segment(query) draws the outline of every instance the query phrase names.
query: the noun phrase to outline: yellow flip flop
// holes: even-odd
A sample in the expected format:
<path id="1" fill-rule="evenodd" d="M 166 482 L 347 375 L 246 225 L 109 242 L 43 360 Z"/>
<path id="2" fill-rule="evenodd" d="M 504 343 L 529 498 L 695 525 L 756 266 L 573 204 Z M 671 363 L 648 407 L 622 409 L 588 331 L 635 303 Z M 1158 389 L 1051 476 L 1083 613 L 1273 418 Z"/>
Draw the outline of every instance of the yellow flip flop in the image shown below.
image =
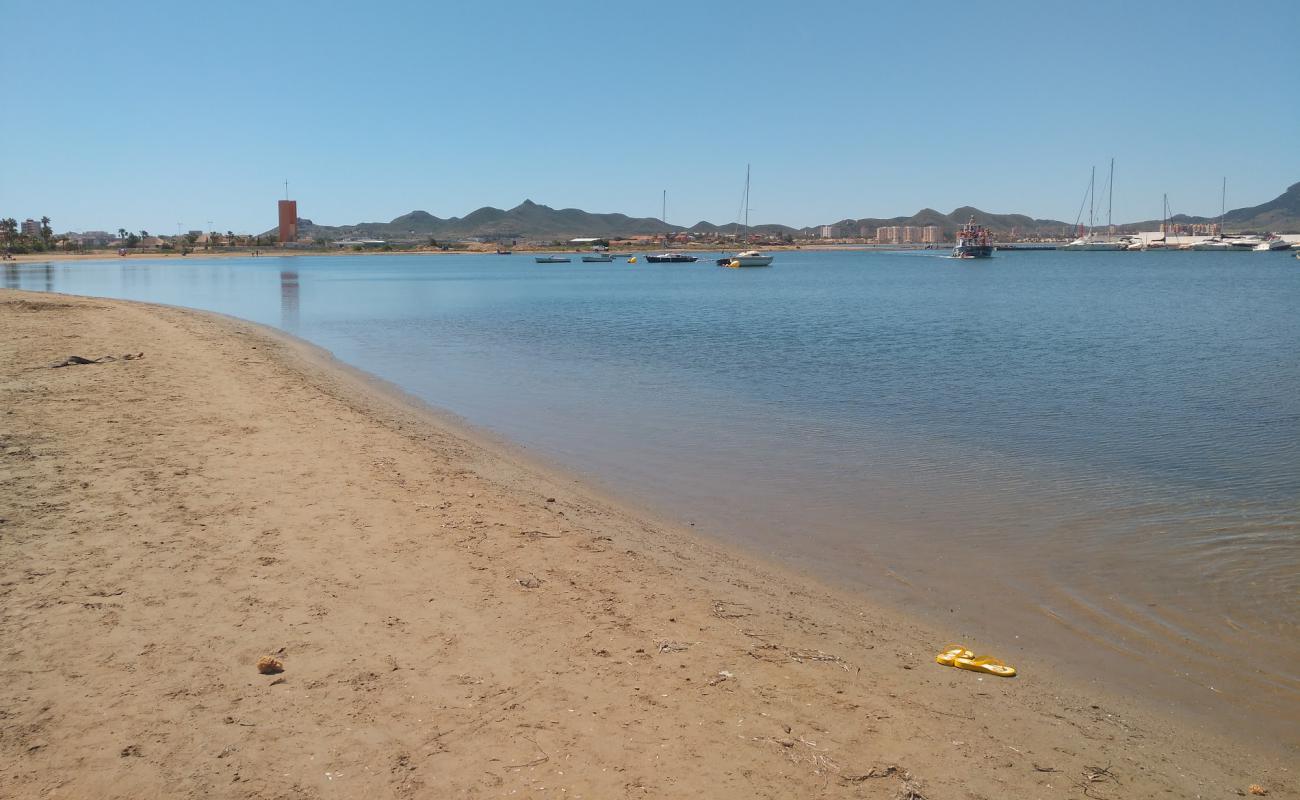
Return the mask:
<path id="1" fill-rule="evenodd" d="M 1014 677 L 1017 673 L 1015 668 L 1004 664 L 1001 660 L 986 656 L 979 657 L 963 656 L 954 657 L 952 664 L 956 668 L 979 672 L 1002 677 Z"/>
<path id="2" fill-rule="evenodd" d="M 945 646 L 943 651 L 935 657 L 936 663 L 946 666 L 954 666 L 955 659 L 959 657 L 966 658 L 974 658 L 973 652 L 960 645 L 950 644 Z"/>

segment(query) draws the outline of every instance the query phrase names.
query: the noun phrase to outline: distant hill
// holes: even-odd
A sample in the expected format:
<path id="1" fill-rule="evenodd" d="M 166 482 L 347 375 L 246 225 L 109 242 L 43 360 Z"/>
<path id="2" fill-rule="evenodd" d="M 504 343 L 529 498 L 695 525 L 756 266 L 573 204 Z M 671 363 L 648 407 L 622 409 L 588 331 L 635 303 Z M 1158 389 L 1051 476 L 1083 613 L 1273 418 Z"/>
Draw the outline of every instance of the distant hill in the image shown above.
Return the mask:
<path id="1" fill-rule="evenodd" d="M 562 239 L 584 236 L 609 238 L 622 236 L 658 234 L 683 230 L 680 226 L 668 225 L 655 218 L 635 218 L 615 213 L 592 213 L 576 209 L 555 209 L 527 200 L 515 207 L 507 210 L 490 207 L 479 208 L 464 217 L 440 218 L 419 209 L 386 222 L 365 222 L 344 226 L 319 226 L 308 220 L 300 220 L 299 233 L 301 237 L 334 239 L 354 237 L 379 238 L 389 240 L 445 239 L 450 240 L 469 237 L 492 239 Z M 275 235 L 279 228 L 274 228 L 265 235 Z"/>
<path id="2" fill-rule="evenodd" d="M 864 235 L 869 238 L 875 236 L 877 227 L 906 226 L 925 226 L 934 225 L 940 228 L 946 238 L 951 238 L 959 228 L 972 218 L 998 235 L 1006 236 L 1014 232 L 1023 236 L 1061 236 L 1065 231 L 1072 230 L 1073 226 L 1061 221 L 1034 218 L 1017 214 L 993 214 L 973 207 L 963 206 L 946 215 L 928 207 L 909 217 L 845 219 L 833 224 L 842 236 L 853 237 Z M 807 228 L 802 231 L 807 234 L 815 234 L 818 228 Z"/>
<path id="3" fill-rule="evenodd" d="M 1224 229 L 1231 232 L 1269 232 L 1295 234 L 1300 232 L 1300 183 L 1295 183 L 1275 199 L 1256 206 L 1231 210 L 1224 215 Z M 1184 215 L 1175 215 L 1170 219 L 1176 223 L 1190 224 L 1218 222 L 1218 217 L 1203 217 Z M 1160 223 L 1157 219 L 1135 224 L 1149 230 L 1157 229 Z"/>
<path id="4" fill-rule="evenodd" d="M 697 234 L 758 233 L 773 237 L 788 235 L 817 235 L 819 226 L 800 229 L 774 224 L 746 226 L 734 224 L 716 225 L 703 220 L 688 228 L 669 225 L 656 218 L 638 218 L 616 213 L 592 213 L 577 209 L 556 209 L 527 200 L 508 210 L 485 206 L 462 217 L 443 219 L 418 209 L 387 222 L 368 222 L 342 226 L 315 225 L 310 219 L 300 220 L 299 235 L 305 239 L 378 238 L 392 241 L 451 240 L 474 237 L 492 240 L 521 239 L 542 240 L 565 239 L 584 236 L 613 238 L 687 231 Z M 1020 236 L 1058 237 L 1073 234 L 1073 223 L 1014 214 L 995 214 L 965 205 L 947 214 L 926 207 L 909 217 L 845 219 L 833 224 L 843 237 L 875 236 L 876 227 L 937 225 L 948 239 L 971 218 L 992 230 L 998 238 L 1009 236 L 1013 231 Z M 1268 231 L 1300 234 L 1300 183 L 1295 183 L 1275 199 L 1261 205 L 1229 211 L 1225 215 L 1225 227 L 1231 231 Z M 1149 220 L 1116 226 L 1125 230 L 1157 230 L 1161 221 Z M 1183 223 L 1216 222 L 1216 218 L 1177 215 L 1172 221 Z M 262 235 L 274 236 L 278 229 L 274 228 Z"/>

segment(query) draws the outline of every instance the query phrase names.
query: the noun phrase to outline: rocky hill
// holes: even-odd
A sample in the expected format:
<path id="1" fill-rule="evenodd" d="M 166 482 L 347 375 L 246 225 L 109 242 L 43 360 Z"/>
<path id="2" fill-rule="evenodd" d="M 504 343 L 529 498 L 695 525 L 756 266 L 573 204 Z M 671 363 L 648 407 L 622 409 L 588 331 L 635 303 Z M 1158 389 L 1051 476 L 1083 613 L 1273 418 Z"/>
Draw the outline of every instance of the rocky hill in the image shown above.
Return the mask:
<path id="1" fill-rule="evenodd" d="M 774 224 L 746 226 L 734 224 L 716 225 L 703 220 L 688 228 L 669 225 L 656 218 L 636 218 L 616 213 L 593 213 L 574 208 L 556 209 L 527 200 L 508 210 L 485 206 L 462 217 L 440 218 L 421 210 L 413 211 L 386 222 L 366 222 L 343 226 L 316 225 L 310 220 L 300 220 L 300 237 L 308 239 L 375 238 L 393 241 L 448 240 L 476 237 L 491 240 L 552 240 L 585 236 L 612 238 L 686 231 L 698 234 L 759 233 L 772 237 L 788 235 L 817 235 L 819 226 L 800 229 Z M 1060 237 L 1073 235 L 1073 223 L 1014 214 L 995 214 L 966 205 L 946 214 L 927 207 L 908 217 L 844 219 L 833 224 L 841 237 L 874 236 L 878 227 L 937 225 L 947 239 L 972 217 L 1001 238 L 1015 233 L 1020 236 Z M 1231 231 L 1269 231 L 1300 234 L 1300 183 L 1295 183 L 1276 199 L 1256 206 L 1226 212 L 1225 227 Z M 1160 224 L 1159 219 L 1117 225 L 1123 230 L 1156 230 Z M 1212 222 L 1215 218 L 1177 215 L 1173 221 L 1185 223 Z M 274 236 L 278 230 L 274 228 L 264 235 Z"/>

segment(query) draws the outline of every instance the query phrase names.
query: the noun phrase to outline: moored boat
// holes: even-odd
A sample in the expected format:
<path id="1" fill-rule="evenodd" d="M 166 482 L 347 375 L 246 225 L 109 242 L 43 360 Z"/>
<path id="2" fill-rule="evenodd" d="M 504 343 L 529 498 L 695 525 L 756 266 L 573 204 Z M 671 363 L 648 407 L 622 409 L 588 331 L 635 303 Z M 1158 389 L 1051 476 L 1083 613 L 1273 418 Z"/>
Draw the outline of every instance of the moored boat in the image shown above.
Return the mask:
<path id="1" fill-rule="evenodd" d="M 667 252 L 659 254 L 646 254 L 646 260 L 651 263 L 692 263 L 698 261 L 699 257 L 682 253 Z"/>
<path id="2" fill-rule="evenodd" d="M 990 258 L 994 251 L 991 235 L 987 228 L 976 223 L 973 214 L 967 223 L 958 231 L 952 256 L 958 258 Z"/>
<path id="3" fill-rule="evenodd" d="M 725 256 L 715 261 L 719 266 L 732 267 L 759 267 L 770 266 L 774 260 L 774 256 L 766 256 L 755 250 L 739 252 L 736 256 Z"/>
<path id="4" fill-rule="evenodd" d="M 569 263 L 571 259 L 566 256 L 535 256 L 535 263 Z"/>
<path id="5" fill-rule="evenodd" d="M 613 257 L 608 254 L 593 254 L 591 255 L 585 255 L 581 257 L 582 262 L 587 263 L 605 263 L 613 261 Z"/>

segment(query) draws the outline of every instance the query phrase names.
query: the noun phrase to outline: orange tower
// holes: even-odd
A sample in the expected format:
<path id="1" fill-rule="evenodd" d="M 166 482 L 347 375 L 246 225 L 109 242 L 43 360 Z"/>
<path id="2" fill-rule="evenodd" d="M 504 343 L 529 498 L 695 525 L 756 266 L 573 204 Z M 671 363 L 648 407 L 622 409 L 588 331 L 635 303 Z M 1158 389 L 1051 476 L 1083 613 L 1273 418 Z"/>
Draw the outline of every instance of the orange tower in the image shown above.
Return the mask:
<path id="1" fill-rule="evenodd" d="M 278 241 L 282 244 L 296 241 L 298 234 L 296 201 L 286 199 L 278 201 L 279 215 Z"/>

